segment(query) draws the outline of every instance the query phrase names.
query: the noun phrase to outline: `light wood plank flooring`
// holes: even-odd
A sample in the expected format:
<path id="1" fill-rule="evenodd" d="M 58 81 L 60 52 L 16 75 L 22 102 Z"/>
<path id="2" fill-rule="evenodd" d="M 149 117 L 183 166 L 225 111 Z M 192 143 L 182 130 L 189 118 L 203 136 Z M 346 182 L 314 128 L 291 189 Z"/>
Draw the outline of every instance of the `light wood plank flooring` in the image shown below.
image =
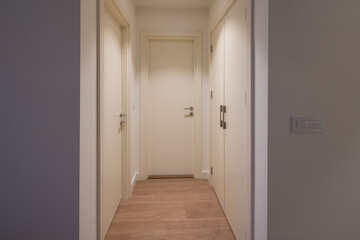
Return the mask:
<path id="1" fill-rule="evenodd" d="M 222 240 L 231 240 L 235 239 L 222 210 L 214 191 L 207 180 L 183 179 L 151 179 L 153 180 L 139 181 L 137 182 L 131 198 L 121 203 L 114 218 L 107 235 L 106 240 L 120 240 L 124 239 L 131 240 L 146 240 L 150 239 L 155 240 L 181 239 L 192 240 L 213 240 L 217 239 Z"/>

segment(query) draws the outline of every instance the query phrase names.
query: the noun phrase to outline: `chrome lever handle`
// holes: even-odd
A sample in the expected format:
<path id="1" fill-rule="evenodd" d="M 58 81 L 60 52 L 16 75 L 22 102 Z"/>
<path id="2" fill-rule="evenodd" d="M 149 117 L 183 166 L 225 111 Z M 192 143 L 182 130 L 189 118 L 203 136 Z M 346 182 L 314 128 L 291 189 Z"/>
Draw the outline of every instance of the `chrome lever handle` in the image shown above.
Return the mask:
<path id="1" fill-rule="evenodd" d="M 184 108 L 184 110 L 188 110 L 193 111 L 194 110 L 194 106 L 193 108 L 192 106 L 188 108 Z"/>

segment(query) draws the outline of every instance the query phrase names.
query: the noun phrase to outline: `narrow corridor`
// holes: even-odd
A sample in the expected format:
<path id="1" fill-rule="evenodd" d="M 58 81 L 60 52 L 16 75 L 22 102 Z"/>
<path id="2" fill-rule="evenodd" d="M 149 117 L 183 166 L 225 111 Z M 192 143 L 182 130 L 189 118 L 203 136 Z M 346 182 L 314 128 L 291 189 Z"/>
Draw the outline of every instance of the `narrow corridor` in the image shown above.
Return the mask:
<path id="1" fill-rule="evenodd" d="M 137 182 L 131 198 L 125 201 L 122 201 L 116 213 L 107 235 L 106 240 L 115 240 L 126 239 L 130 240 L 141 239 L 167 240 L 170 239 L 185 239 L 189 240 L 194 239 L 205 240 L 218 239 L 220 240 L 235 239 L 213 189 L 209 184 L 207 180 L 183 179 L 164 179 L 160 180 L 149 180 Z"/>

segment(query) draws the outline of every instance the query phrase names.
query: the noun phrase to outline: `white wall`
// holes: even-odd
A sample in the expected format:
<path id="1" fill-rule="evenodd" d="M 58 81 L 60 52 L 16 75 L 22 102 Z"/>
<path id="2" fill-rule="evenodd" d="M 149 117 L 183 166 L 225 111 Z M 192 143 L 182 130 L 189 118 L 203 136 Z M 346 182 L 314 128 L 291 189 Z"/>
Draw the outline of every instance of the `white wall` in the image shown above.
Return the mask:
<path id="1" fill-rule="evenodd" d="M 317 239 L 336 240 L 340 239 L 353 240 L 360 239 L 360 146 L 360 44 L 360 33 L 359 29 L 360 17 L 360 1 L 356 0 L 275 0 L 270 2 L 269 55 L 269 227 L 268 240 L 313 240 Z M 290 129 L 290 116 L 323 116 L 326 120 L 326 132 L 319 134 L 291 134 Z"/>
<path id="2" fill-rule="evenodd" d="M 209 26 L 211 30 L 214 29 L 214 28 L 225 14 L 229 9 L 235 0 L 213 0 L 209 8 Z"/>
<path id="3" fill-rule="evenodd" d="M 207 9 L 170 9 L 148 8 L 137 8 L 137 48 L 138 50 L 137 55 L 140 60 L 140 35 L 141 30 L 173 30 L 192 31 L 197 30 L 202 32 L 203 44 L 202 55 L 203 61 L 202 83 L 203 81 L 203 109 L 202 132 L 203 144 L 202 148 L 203 152 L 202 158 L 202 167 L 203 171 L 208 171 L 209 167 L 209 98 L 208 73 L 208 49 L 209 45 L 208 36 L 208 13 Z M 136 76 L 137 84 L 139 83 L 140 74 Z M 140 69 L 140 61 L 137 61 L 137 68 Z M 138 105 L 139 99 L 139 93 L 137 92 L 138 96 L 136 105 Z M 139 85 L 135 86 L 139 88 Z"/>
<path id="4" fill-rule="evenodd" d="M 115 0 L 115 1 L 117 5 L 121 11 L 121 12 L 128 21 L 132 23 L 135 23 L 136 17 L 136 9 L 134 4 L 132 0 Z"/>
<path id="5" fill-rule="evenodd" d="M 97 188 L 96 190 L 97 181 L 96 177 L 97 173 L 97 143 L 96 139 L 97 135 L 96 109 L 97 99 L 97 89 L 96 91 L 97 81 L 96 69 L 97 63 L 97 44 L 96 33 L 97 29 L 96 10 L 96 0 L 81 0 L 81 37 L 80 92 L 80 180 L 79 219 L 79 240 L 96 240 L 97 218 Z"/>
<path id="6" fill-rule="evenodd" d="M 254 165 L 253 174 L 254 199 L 253 211 L 254 217 L 253 222 L 254 240 L 267 240 L 267 217 L 268 169 L 268 34 L 269 0 L 255 0 L 254 5 L 254 21 L 253 25 L 254 29 L 254 57 L 253 61 L 254 67 L 254 120 L 253 122 L 254 126 L 253 167 Z"/>

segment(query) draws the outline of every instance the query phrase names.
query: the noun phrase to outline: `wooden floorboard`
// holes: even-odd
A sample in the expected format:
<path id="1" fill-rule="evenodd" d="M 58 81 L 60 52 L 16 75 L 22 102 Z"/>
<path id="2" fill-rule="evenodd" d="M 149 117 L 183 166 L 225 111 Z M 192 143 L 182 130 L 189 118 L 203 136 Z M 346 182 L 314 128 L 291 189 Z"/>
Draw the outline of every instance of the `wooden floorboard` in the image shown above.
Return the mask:
<path id="1" fill-rule="evenodd" d="M 174 179 L 189 178 L 194 178 L 194 175 L 150 175 L 149 177 L 148 175 L 148 179 Z"/>
<path id="2" fill-rule="evenodd" d="M 173 240 L 183 239 L 190 240 L 235 240 L 234 236 L 218 201 L 215 193 L 207 180 L 185 179 L 152 179 L 144 181 L 138 181 L 134 189 L 132 197 L 126 201 L 122 201 L 115 215 L 114 219 L 106 236 L 106 240 Z"/>

